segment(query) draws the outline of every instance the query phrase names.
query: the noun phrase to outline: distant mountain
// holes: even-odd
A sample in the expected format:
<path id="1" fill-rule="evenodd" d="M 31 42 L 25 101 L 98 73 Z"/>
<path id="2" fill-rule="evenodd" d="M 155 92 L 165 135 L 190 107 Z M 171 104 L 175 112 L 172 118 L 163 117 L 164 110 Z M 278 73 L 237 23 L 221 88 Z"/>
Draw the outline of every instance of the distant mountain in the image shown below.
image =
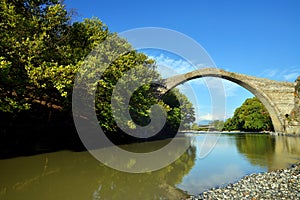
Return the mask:
<path id="1" fill-rule="evenodd" d="M 198 122 L 198 125 L 207 125 L 212 121 L 210 120 L 202 120 Z"/>

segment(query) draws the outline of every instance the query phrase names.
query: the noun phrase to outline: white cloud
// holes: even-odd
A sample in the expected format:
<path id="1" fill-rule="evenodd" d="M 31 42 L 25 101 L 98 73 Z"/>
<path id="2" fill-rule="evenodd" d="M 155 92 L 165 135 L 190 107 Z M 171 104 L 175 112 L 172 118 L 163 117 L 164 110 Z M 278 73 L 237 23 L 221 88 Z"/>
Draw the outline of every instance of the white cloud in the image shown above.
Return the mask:
<path id="1" fill-rule="evenodd" d="M 200 115 L 197 117 L 197 121 L 210 120 L 208 121 L 213 120 L 214 117 L 209 113 L 208 113 L 204 115 Z"/>
<path id="2" fill-rule="evenodd" d="M 155 56 L 149 55 L 150 58 L 156 61 L 156 63 L 158 66 L 158 70 L 161 74 L 163 78 L 166 78 L 174 75 L 186 73 L 194 70 L 198 68 L 200 66 L 194 67 L 188 62 L 182 59 L 176 58 L 171 58 L 161 53 L 159 56 Z"/>
<path id="3" fill-rule="evenodd" d="M 267 77 L 273 77 L 277 75 L 279 71 L 278 69 L 267 69 L 263 71 L 265 72 L 261 73 Z"/>
<path id="4" fill-rule="evenodd" d="M 282 70 L 282 69 L 275 68 L 269 69 L 264 70 L 263 72 L 257 76 L 264 77 L 275 79 L 281 81 L 285 81 L 294 82 L 299 75 L 300 77 L 300 67 L 294 66 L 290 67 L 287 67 Z"/>
<path id="5" fill-rule="evenodd" d="M 222 121 L 228 118 L 228 114 L 220 113 L 210 114 L 212 113 L 207 113 L 203 115 L 200 115 L 196 116 L 196 123 L 202 121 L 207 121 L 218 120 L 222 120 Z"/>
<path id="6" fill-rule="evenodd" d="M 158 66 L 158 70 L 161 74 L 163 78 L 165 78 L 170 77 L 174 75 L 181 74 L 193 71 L 197 69 L 203 68 L 203 64 L 200 64 L 195 67 L 186 61 L 178 58 L 170 58 L 162 53 L 157 56 L 149 56 L 150 58 L 155 60 Z M 213 90 L 210 92 L 216 92 L 221 95 L 224 95 L 224 89 L 225 91 L 225 95 L 228 96 L 236 96 L 237 94 L 237 90 L 239 87 L 239 85 L 223 79 L 211 77 L 204 77 L 206 78 L 192 80 L 188 82 L 186 82 L 192 86 L 196 86 L 197 87 L 199 86 L 209 88 L 209 90 Z"/>
<path id="7" fill-rule="evenodd" d="M 287 80 L 296 80 L 299 75 L 300 77 L 300 71 L 299 73 L 295 73 L 294 72 L 287 74 L 283 75 L 284 79 Z"/>

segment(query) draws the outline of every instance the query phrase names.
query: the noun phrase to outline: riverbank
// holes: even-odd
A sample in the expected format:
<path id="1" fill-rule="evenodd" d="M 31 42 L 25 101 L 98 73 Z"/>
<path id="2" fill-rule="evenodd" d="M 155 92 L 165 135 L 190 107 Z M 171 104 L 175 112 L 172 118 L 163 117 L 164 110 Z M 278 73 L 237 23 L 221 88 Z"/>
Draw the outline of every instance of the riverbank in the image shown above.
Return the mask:
<path id="1" fill-rule="evenodd" d="M 263 173 L 253 174 L 246 176 L 242 179 L 236 183 L 230 184 L 228 186 L 221 188 L 213 188 L 196 196 L 191 196 L 188 200 L 213 199 L 300 199 L 300 163 L 298 163 L 293 165 L 289 168 Z"/>

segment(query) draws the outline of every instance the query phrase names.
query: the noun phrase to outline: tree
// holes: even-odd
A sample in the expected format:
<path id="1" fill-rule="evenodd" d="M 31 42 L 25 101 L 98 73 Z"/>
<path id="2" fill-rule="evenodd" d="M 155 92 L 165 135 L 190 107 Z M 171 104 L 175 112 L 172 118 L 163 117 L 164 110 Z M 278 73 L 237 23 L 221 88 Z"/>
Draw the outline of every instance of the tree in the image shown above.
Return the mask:
<path id="1" fill-rule="evenodd" d="M 68 13 L 64 5 L 57 0 L 16 0 L 14 1 L 1 1 L 0 6 L 1 21 L 0 22 L 0 36 L 1 40 L 0 59 L 0 78 L 1 92 L 0 101 L 1 105 L 0 109 L 5 112 L 18 112 L 24 110 L 33 109 L 31 106 L 37 102 L 43 102 L 47 105 L 56 105 L 61 108 L 66 110 L 70 109 L 70 97 L 72 90 L 75 75 L 83 60 L 88 54 L 97 44 L 105 39 L 109 33 L 107 27 L 99 19 L 86 19 L 82 22 L 70 23 L 71 17 Z"/>
<path id="2" fill-rule="evenodd" d="M 217 130 L 220 131 L 223 129 L 224 125 L 224 121 L 220 120 L 213 120 L 213 121 L 208 124 Z"/>
<path id="3" fill-rule="evenodd" d="M 35 100 L 43 101 L 54 103 L 60 100 L 65 93 L 59 94 L 63 86 L 62 86 L 68 77 L 58 76 L 56 75 L 62 71 L 68 71 L 72 70 L 65 58 L 68 52 L 65 51 L 64 37 L 69 18 L 63 5 L 54 0 L 34 1 L 26 1 L 19 0 L 14 1 L 1 1 L 0 5 L 1 19 L 0 26 L 1 48 L 0 52 L 1 61 L 0 74 L 1 96 L 0 100 L 1 104 L 1 110 L 8 112 L 19 111 L 29 109 L 33 100 L 37 96 L 41 97 Z"/>
<path id="4" fill-rule="evenodd" d="M 29 127 L 38 126 L 34 121 L 38 119 L 44 123 L 38 123 L 44 129 L 47 124 L 51 122 L 51 127 L 55 127 L 59 122 L 61 128 L 64 123 L 72 124 L 71 111 L 71 97 L 76 74 L 90 52 L 109 37 L 116 38 L 101 53 L 103 61 L 114 54 L 114 50 L 118 48 L 132 49 L 130 44 L 115 33 L 110 32 L 107 26 L 96 18 L 86 19 L 82 22 L 71 23 L 72 16 L 68 13 L 64 5 L 58 0 L 2 0 L 0 4 L 0 113 L 7 122 L 1 128 L 7 129 L 6 125 L 13 129 L 24 126 Z M 143 77 L 147 80 L 149 73 L 154 80 L 161 81 L 154 62 L 142 53 L 131 50 L 117 58 L 114 62 L 110 63 L 103 75 L 98 81 L 95 106 L 100 125 L 109 133 L 120 131 L 115 124 L 110 105 L 112 92 L 117 82 L 130 70 L 136 68 L 137 72 L 136 77 Z M 164 97 L 165 100 L 158 99 L 150 84 L 145 84 L 134 92 L 130 101 L 129 109 L 133 121 L 142 126 L 147 125 L 151 115 L 151 105 L 160 104 L 168 112 L 168 127 L 173 129 L 178 126 L 182 119 L 184 124 L 190 123 L 193 119 L 194 112 L 192 106 L 185 96 L 176 91 L 178 97 L 185 104 L 172 104 L 171 98 L 176 96 L 168 94 Z M 124 99 L 119 95 L 119 104 L 123 105 Z M 93 76 L 89 71 L 86 75 Z M 124 123 L 132 124 L 131 120 Z M 58 119 L 57 114 L 62 115 Z"/>
<path id="5" fill-rule="evenodd" d="M 137 140 L 123 133 L 116 124 L 114 117 L 119 117 L 121 122 L 125 126 L 129 125 L 131 130 L 137 129 L 135 124 L 142 126 L 147 126 L 151 121 L 152 112 L 151 111 L 151 106 L 155 104 L 160 105 L 166 112 L 166 122 L 161 131 L 154 136 L 146 140 L 152 140 L 167 137 L 173 137 L 178 132 L 179 128 L 187 128 L 191 122 L 195 121 L 193 105 L 188 101 L 187 97 L 180 93 L 178 89 L 174 89 L 165 94 L 161 99 L 157 97 L 157 92 L 152 84 L 145 84 L 134 92 L 130 99 L 129 110 L 132 119 L 123 120 L 127 118 L 121 115 L 124 111 L 124 96 L 126 96 L 130 93 L 126 84 L 128 80 L 140 78 L 139 80 L 146 81 L 146 79 L 161 81 L 160 77 L 152 60 L 147 59 L 145 55 L 134 51 L 122 56 L 111 65 L 99 82 L 97 90 L 97 96 L 96 107 L 99 121 L 105 132 L 118 132 L 118 134 L 111 134 L 109 138 L 118 143 L 121 137 L 123 141 Z M 122 91 L 112 98 L 117 99 L 118 116 L 113 116 L 111 104 L 111 97 L 116 84 L 117 83 L 122 85 Z M 135 74 L 126 74 L 125 83 L 121 82 L 126 70 L 136 68 Z M 157 118 L 161 116 L 152 116 L 153 117 Z M 146 68 L 141 67 L 146 65 Z"/>
<path id="6" fill-rule="evenodd" d="M 170 107 L 171 109 L 168 115 L 168 120 L 173 130 L 178 125 L 176 124 L 182 123 L 182 129 L 187 129 L 189 128 L 191 123 L 195 121 L 195 113 L 194 108 L 192 104 L 187 98 L 184 94 L 180 93 L 179 89 L 174 88 L 166 94 L 163 98 L 163 102 L 167 104 L 169 109 Z"/>
<path id="7" fill-rule="evenodd" d="M 199 128 L 198 124 L 196 123 L 192 123 L 191 127 L 189 128 L 192 130 L 198 130 Z"/>
<path id="8" fill-rule="evenodd" d="M 252 131 L 273 131 L 273 127 L 271 119 L 268 112 L 261 102 L 255 97 L 247 99 L 244 103 L 243 103 L 241 107 L 237 108 L 234 113 L 234 116 L 226 121 L 224 125 L 224 130 L 231 131 L 231 130 Z"/>

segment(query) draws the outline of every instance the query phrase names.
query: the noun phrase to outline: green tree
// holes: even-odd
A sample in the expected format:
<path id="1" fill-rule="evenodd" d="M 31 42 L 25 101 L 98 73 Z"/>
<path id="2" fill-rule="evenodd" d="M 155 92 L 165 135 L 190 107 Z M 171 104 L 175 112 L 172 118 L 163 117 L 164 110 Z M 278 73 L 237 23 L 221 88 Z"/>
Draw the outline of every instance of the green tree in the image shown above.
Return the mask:
<path id="1" fill-rule="evenodd" d="M 1 110 L 8 112 L 18 111 L 30 108 L 33 100 L 44 101 L 54 103 L 62 99 L 60 97 L 66 95 L 61 90 L 65 81 L 69 81 L 69 77 L 57 76 L 60 71 L 67 71 L 71 69 L 70 63 L 64 62 L 66 54 L 64 50 L 64 36 L 69 19 L 66 11 L 63 5 L 54 0 L 36 1 L 1 1 L 0 6 L 1 20 L 0 24 L 1 50 L 1 61 L 0 74 L 1 96 L 0 100 L 1 104 Z"/>
<path id="2" fill-rule="evenodd" d="M 213 121 L 208 124 L 217 130 L 220 131 L 223 129 L 224 125 L 224 121 L 220 120 L 213 120 Z"/>
<path id="3" fill-rule="evenodd" d="M 0 113 L 8 123 L 4 123 L 4 126 L 16 127 L 12 119 L 17 119 L 18 123 L 31 127 L 33 121 L 40 119 L 44 123 L 37 123 L 45 130 L 46 121 L 53 121 L 53 126 L 67 122 L 72 125 L 71 112 L 71 96 L 76 74 L 90 52 L 109 37 L 116 38 L 101 51 L 101 60 L 108 60 L 114 54 L 116 49 L 131 49 L 130 44 L 109 31 L 107 26 L 97 18 L 87 19 L 81 22 L 71 23 L 71 17 L 64 5 L 57 0 L 2 0 L 0 4 Z M 100 125 L 108 132 L 118 132 L 111 110 L 111 96 L 117 82 L 130 70 L 134 68 L 138 69 L 136 76 L 141 76 L 146 78 L 150 73 L 152 78 L 161 81 L 160 77 L 155 67 L 155 63 L 145 55 L 132 50 L 120 56 L 110 64 L 98 82 L 95 105 Z M 193 121 L 194 110 L 185 96 L 176 91 L 176 95 L 167 94 L 163 100 L 158 99 L 150 84 L 145 84 L 137 90 L 131 98 L 129 110 L 133 120 L 138 124 L 144 126 L 149 122 L 151 114 L 151 105 L 158 104 L 164 107 L 168 115 L 168 128 L 175 129 L 182 120 L 185 125 Z M 182 106 L 170 99 L 176 97 L 183 102 Z M 62 116 L 58 118 L 53 113 L 58 113 Z M 89 76 L 93 76 L 93 72 L 87 72 Z M 120 97 L 120 106 L 124 101 Z"/>
<path id="4" fill-rule="evenodd" d="M 166 107 L 170 108 L 170 110 L 168 114 L 168 120 L 173 130 L 179 123 L 182 123 L 182 129 L 187 129 L 189 128 L 191 123 L 195 121 L 195 113 L 194 108 L 192 104 L 187 98 L 184 94 L 180 93 L 179 89 L 174 88 L 163 97 L 163 101 L 169 106 Z"/>
<path id="5" fill-rule="evenodd" d="M 234 116 L 226 121 L 224 125 L 224 130 L 231 131 L 231 130 L 252 131 L 272 131 L 273 127 L 271 119 L 268 112 L 261 102 L 255 97 L 247 99 L 244 103 L 243 103 L 241 107 L 237 108 L 234 113 Z"/>
<path id="6" fill-rule="evenodd" d="M 196 123 L 192 123 L 191 128 L 191 130 L 198 130 L 199 129 L 199 125 Z"/>
<path id="7" fill-rule="evenodd" d="M 34 103 L 38 102 L 50 105 L 56 105 L 61 108 L 66 110 L 70 109 L 70 97 L 75 75 L 83 60 L 88 54 L 97 44 L 105 39 L 109 33 L 107 27 L 99 19 L 87 19 L 81 22 L 70 23 L 71 17 L 68 13 L 64 5 L 57 0 L 16 0 L 14 1 L 1 1 L 0 6 L 0 16 L 1 14 L 0 29 L 1 46 L 0 55 L 0 76 L 1 94 L 0 101 L 1 105 L 0 109 L 5 112 L 17 112 L 30 109 Z"/>
<path id="8" fill-rule="evenodd" d="M 152 60 L 149 60 L 144 54 L 131 51 L 121 56 L 116 60 L 106 69 L 98 83 L 96 98 L 96 103 L 95 103 L 97 115 L 101 126 L 107 131 L 112 132 L 116 132 L 118 128 L 114 120 L 111 105 L 111 100 L 115 87 L 117 83 L 123 86 L 121 93 L 116 94 L 113 98 L 116 98 L 117 105 L 118 109 L 125 109 L 124 95 L 130 95 L 129 86 L 126 84 L 128 80 L 136 79 L 138 77 L 145 81 L 148 79 L 159 79 L 159 75 L 157 72 Z M 150 119 L 150 107 L 154 104 L 159 103 L 158 99 L 153 95 L 151 85 L 145 84 L 134 92 L 130 99 L 129 109 L 131 116 L 135 123 L 142 126 L 147 125 Z M 125 78 L 121 79 L 125 74 L 127 72 L 132 69 L 135 69 L 135 73 L 131 74 L 127 74 Z M 125 121 L 122 123 L 132 123 L 132 121 Z M 122 45 L 128 45 L 126 42 Z M 119 115 L 123 112 L 120 110 Z"/>

